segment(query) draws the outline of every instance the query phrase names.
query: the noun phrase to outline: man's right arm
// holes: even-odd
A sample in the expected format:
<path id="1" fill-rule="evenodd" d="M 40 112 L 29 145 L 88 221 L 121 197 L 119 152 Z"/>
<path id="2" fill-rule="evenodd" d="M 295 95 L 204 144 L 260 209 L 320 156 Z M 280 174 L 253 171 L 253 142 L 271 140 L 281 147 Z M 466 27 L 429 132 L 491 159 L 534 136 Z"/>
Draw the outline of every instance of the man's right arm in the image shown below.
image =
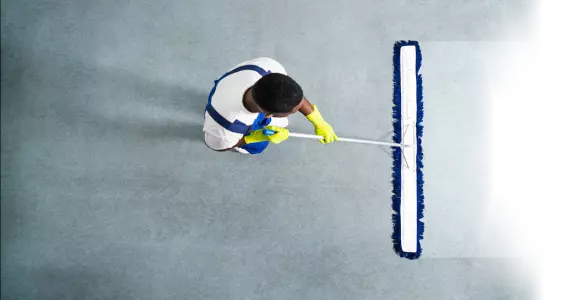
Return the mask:
<path id="1" fill-rule="evenodd" d="M 267 141 L 271 142 L 275 144 L 279 144 L 287 139 L 289 135 L 289 130 L 285 128 L 273 126 L 265 127 L 276 132 L 272 135 L 265 136 L 262 130 L 258 130 L 252 131 L 250 135 L 242 137 L 235 145 L 228 147 L 222 147 L 219 145 L 225 145 L 225 138 L 217 137 L 211 134 L 205 133 L 205 140 L 208 147 L 216 151 L 227 151 L 232 149 L 236 147 L 240 147 L 245 145 L 249 143 L 256 143 L 260 142 Z M 209 145 L 218 145 L 218 147 L 213 147 Z"/>

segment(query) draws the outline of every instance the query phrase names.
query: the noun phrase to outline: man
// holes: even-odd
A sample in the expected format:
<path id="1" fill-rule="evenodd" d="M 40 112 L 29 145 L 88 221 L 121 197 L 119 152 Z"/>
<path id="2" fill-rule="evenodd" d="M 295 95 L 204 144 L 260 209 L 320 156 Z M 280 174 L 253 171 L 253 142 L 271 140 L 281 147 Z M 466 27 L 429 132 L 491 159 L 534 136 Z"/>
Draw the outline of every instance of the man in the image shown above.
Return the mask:
<path id="1" fill-rule="evenodd" d="M 324 144 L 333 142 L 338 139 L 331 125 L 324 120 L 316 106 L 311 104 L 304 96 L 301 87 L 293 79 L 288 76 L 284 67 L 278 62 L 272 59 L 263 57 L 241 63 L 218 79 L 210 93 L 205 113 L 205 120 L 203 130 L 205 134 L 205 142 L 209 148 L 219 151 L 224 151 L 233 149 L 241 153 L 254 154 L 260 153 L 268 146 L 269 142 L 276 144 L 280 143 L 287 139 L 289 134 L 287 117 L 299 111 L 314 125 L 316 134 L 324 137 L 320 142 Z M 268 129 L 274 134 L 268 135 L 264 134 L 263 129 Z"/>

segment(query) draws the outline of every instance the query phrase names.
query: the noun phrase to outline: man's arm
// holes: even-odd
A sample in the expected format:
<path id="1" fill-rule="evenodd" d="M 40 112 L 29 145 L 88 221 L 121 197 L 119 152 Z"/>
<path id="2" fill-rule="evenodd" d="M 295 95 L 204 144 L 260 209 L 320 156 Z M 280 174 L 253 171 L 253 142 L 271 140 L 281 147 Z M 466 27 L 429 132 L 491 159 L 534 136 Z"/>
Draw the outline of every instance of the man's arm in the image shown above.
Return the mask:
<path id="1" fill-rule="evenodd" d="M 320 113 L 317 109 L 315 105 L 313 105 L 304 97 L 302 104 L 299 110 L 315 127 L 315 134 L 325 138 L 319 141 L 324 144 L 333 142 L 339 140 L 335 133 L 331 125 L 325 121 Z"/>
<path id="2" fill-rule="evenodd" d="M 308 100 L 308 99 L 304 97 L 303 100 L 301 107 L 300 106 L 299 111 L 305 116 L 310 115 L 314 110 L 313 106 L 312 105 Z"/>
<path id="3" fill-rule="evenodd" d="M 240 147 L 249 144 L 267 141 L 271 142 L 275 144 L 278 144 L 282 142 L 287 139 L 289 135 L 289 131 L 285 128 L 273 126 L 268 126 L 265 128 L 275 131 L 275 133 L 267 136 L 263 134 L 263 130 L 261 129 L 253 131 L 248 135 L 241 138 L 234 146 L 224 149 L 212 149 L 216 151 L 222 152 L 230 150 L 236 147 Z"/>
<path id="4" fill-rule="evenodd" d="M 232 147 L 228 149 L 222 151 L 231 150 L 236 147 L 240 147 L 246 145 L 247 145 L 246 141 L 243 135 L 243 138 L 240 139 L 237 144 L 236 144 Z"/>

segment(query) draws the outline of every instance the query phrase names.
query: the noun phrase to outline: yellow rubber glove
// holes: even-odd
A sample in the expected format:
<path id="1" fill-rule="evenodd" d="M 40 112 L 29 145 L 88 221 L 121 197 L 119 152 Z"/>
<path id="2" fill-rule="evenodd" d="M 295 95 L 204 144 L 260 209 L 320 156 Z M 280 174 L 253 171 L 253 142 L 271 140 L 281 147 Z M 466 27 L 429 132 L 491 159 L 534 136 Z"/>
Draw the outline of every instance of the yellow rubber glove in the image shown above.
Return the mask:
<path id="1" fill-rule="evenodd" d="M 276 133 L 268 136 L 263 134 L 263 129 L 252 131 L 250 135 L 244 137 L 246 143 L 249 144 L 260 142 L 267 141 L 271 142 L 275 144 L 278 144 L 286 140 L 289 136 L 289 130 L 285 128 L 274 126 L 267 126 L 263 128 L 275 131 Z"/>
<path id="2" fill-rule="evenodd" d="M 315 126 L 315 134 L 325 137 L 323 140 L 319 140 L 322 144 L 331 143 L 339 140 L 333 129 L 331 125 L 324 120 L 317 108 L 316 105 L 312 105 L 314 110 L 312 113 L 306 116 L 309 121 Z"/>

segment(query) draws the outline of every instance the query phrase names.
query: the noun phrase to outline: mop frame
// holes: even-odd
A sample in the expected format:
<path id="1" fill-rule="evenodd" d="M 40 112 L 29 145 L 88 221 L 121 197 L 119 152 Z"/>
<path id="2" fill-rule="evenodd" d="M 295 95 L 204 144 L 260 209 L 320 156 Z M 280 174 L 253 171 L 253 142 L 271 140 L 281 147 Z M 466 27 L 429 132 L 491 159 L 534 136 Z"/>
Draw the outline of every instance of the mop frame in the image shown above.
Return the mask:
<path id="1" fill-rule="evenodd" d="M 393 184 L 392 207 L 394 212 L 392 216 L 393 230 L 392 239 L 395 252 L 400 256 L 409 259 L 418 259 L 422 251 L 420 242 L 423 238 L 424 227 L 423 216 L 424 205 L 423 186 L 424 181 L 422 172 L 423 164 L 422 138 L 423 130 L 423 97 L 421 69 L 422 56 L 418 42 L 414 41 L 397 41 L 394 46 L 394 53 L 393 57 L 394 69 L 393 117 L 394 133 L 393 140 L 397 143 L 401 143 L 405 146 L 401 148 L 393 148 Z"/>

